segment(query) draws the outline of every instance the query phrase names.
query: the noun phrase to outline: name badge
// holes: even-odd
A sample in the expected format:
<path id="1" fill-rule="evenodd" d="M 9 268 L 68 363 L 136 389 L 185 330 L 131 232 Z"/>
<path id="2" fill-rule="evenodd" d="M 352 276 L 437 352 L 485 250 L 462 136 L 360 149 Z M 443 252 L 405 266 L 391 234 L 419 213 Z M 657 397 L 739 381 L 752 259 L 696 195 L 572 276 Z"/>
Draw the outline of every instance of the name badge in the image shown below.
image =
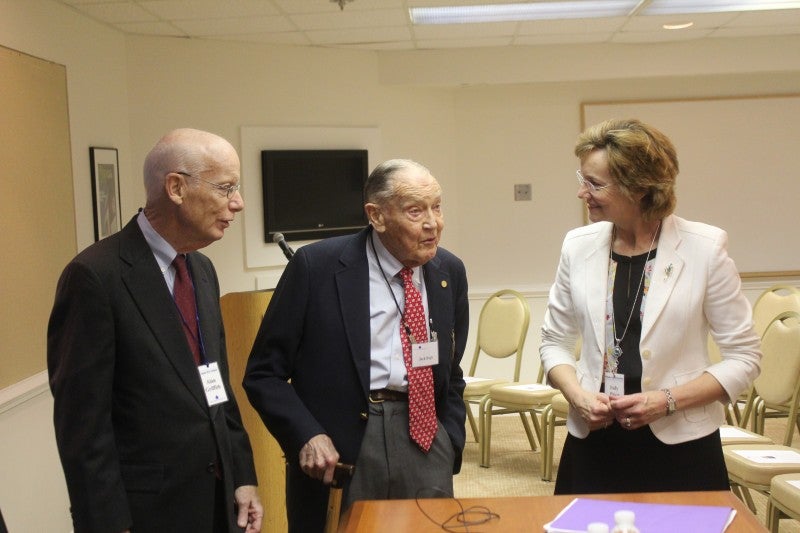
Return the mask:
<path id="1" fill-rule="evenodd" d="M 610 396 L 624 396 L 624 374 L 608 372 L 604 373 L 605 385 L 604 392 Z"/>
<path id="2" fill-rule="evenodd" d="M 416 343 L 412 344 L 412 367 L 416 368 L 421 367 L 432 366 L 439 363 L 438 341 L 431 341 L 433 342 L 421 343 Z"/>
<path id="3" fill-rule="evenodd" d="M 217 362 L 213 362 L 207 365 L 202 365 L 198 366 L 198 370 L 205 393 L 208 405 L 213 406 L 228 401 L 227 394 Z"/>

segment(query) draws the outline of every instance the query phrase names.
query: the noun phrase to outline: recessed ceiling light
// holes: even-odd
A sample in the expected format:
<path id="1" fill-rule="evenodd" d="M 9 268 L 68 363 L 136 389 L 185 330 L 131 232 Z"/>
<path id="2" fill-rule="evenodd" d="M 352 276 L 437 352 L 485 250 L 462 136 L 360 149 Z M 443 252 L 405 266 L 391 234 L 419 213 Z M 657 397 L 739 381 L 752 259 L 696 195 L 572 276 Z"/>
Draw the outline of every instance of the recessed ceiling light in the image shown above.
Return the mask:
<path id="1" fill-rule="evenodd" d="M 661 27 L 667 30 L 676 30 L 685 29 L 690 27 L 693 26 L 694 22 L 686 22 L 682 23 L 664 24 Z"/>

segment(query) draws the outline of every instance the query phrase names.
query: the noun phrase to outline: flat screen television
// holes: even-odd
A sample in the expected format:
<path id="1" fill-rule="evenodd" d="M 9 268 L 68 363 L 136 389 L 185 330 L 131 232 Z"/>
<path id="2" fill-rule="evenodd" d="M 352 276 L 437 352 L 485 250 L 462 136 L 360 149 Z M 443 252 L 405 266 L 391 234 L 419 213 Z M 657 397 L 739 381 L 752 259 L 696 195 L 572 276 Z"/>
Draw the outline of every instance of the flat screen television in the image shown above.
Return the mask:
<path id="1" fill-rule="evenodd" d="M 368 173 L 368 150 L 353 149 L 321 150 L 265 150 L 261 151 L 265 242 L 273 242 L 273 236 L 277 233 L 282 233 L 287 241 L 317 239 L 356 232 L 367 224 L 363 206 L 363 189 Z"/>

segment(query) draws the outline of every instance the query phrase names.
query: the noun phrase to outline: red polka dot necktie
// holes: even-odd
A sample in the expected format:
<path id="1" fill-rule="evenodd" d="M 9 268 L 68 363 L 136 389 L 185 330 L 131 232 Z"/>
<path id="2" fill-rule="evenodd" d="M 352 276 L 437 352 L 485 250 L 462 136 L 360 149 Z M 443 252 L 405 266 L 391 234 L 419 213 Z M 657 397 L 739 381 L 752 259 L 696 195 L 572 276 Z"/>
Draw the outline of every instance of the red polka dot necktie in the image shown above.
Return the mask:
<path id="1" fill-rule="evenodd" d="M 414 368 L 412 364 L 412 349 L 409 337 L 409 331 L 416 343 L 427 342 L 428 338 L 425 316 L 420 293 L 412 282 L 412 269 L 404 268 L 399 272 L 404 284 L 405 302 L 404 313 L 401 322 L 401 338 L 404 360 L 407 371 L 408 381 L 409 423 L 409 433 L 412 440 L 425 452 L 429 451 L 435 437 L 437 429 L 437 423 L 432 370 L 432 366 L 427 366 Z"/>
<path id="2" fill-rule="evenodd" d="M 199 336 L 197 320 L 197 311 L 194 288 L 187 267 L 187 257 L 183 254 L 178 254 L 172 263 L 175 268 L 176 272 L 173 288 L 173 297 L 180 314 L 184 332 L 190 347 L 196 365 L 200 364 L 200 355 Z"/>

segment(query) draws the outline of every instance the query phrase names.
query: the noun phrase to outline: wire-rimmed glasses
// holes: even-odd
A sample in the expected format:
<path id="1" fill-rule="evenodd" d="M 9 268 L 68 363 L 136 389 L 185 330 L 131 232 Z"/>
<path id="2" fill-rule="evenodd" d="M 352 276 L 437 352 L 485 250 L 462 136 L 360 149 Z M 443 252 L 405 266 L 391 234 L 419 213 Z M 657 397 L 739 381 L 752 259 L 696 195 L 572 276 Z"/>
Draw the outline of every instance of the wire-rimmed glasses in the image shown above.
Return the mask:
<path id="1" fill-rule="evenodd" d="M 585 186 L 589 192 L 593 194 L 601 191 L 607 188 L 611 185 L 610 183 L 605 185 L 599 186 L 596 185 L 592 182 L 584 178 L 580 170 L 576 170 L 576 174 L 579 186 Z"/>
<path id="2" fill-rule="evenodd" d="M 236 192 L 240 190 L 240 184 L 232 184 L 224 185 L 212 182 L 185 172 L 177 171 L 176 173 L 184 176 L 196 179 L 207 184 L 211 186 L 223 194 L 230 200 Z"/>

